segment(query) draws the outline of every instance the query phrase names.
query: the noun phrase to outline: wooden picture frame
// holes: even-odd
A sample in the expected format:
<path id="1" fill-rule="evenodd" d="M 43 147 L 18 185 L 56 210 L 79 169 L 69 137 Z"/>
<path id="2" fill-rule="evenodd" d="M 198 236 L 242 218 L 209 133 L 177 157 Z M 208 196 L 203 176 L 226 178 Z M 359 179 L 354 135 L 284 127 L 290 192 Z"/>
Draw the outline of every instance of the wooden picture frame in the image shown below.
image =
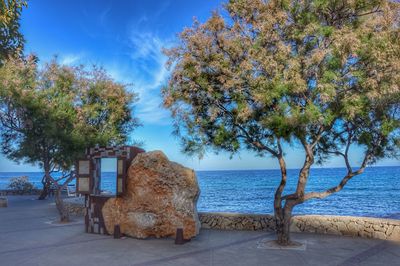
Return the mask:
<path id="1" fill-rule="evenodd" d="M 127 167 L 127 162 L 126 158 L 122 157 L 117 157 L 117 167 L 116 186 L 116 194 L 117 196 L 121 196 L 125 193 L 126 187 Z"/>
<path id="2" fill-rule="evenodd" d="M 92 181 L 92 173 L 93 167 L 92 163 L 90 159 L 78 159 L 76 165 L 76 192 L 80 194 L 89 194 L 91 193 Z"/>

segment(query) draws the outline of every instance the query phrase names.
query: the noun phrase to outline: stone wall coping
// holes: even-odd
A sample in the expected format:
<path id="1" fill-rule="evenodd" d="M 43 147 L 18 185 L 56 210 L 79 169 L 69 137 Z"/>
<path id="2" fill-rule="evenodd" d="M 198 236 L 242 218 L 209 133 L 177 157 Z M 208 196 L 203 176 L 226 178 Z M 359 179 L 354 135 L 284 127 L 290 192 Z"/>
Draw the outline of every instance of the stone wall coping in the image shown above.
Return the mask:
<path id="1" fill-rule="evenodd" d="M 272 214 L 267 214 L 249 213 L 243 213 L 225 212 L 200 212 L 197 214 L 202 215 L 211 215 L 215 216 L 234 217 L 274 217 L 274 215 Z"/>
<path id="2" fill-rule="evenodd" d="M 301 219 L 308 218 L 306 219 L 313 218 L 324 218 L 328 220 L 351 220 L 349 221 L 355 220 L 359 220 L 361 219 L 366 222 L 376 223 L 376 222 L 396 225 L 400 225 L 400 220 L 387 218 L 374 217 L 362 216 L 349 216 L 329 215 L 316 215 L 312 214 L 314 215 L 294 215 L 293 218 Z"/>
<path id="3" fill-rule="evenodd" d="M 324 218 L 330 220 L 357 220 L 362 219 L 363 221 L 378 222 L 382 222 L 391 224 L 400 225 L 400 220 L 395 219 L 375 217 L 362 216 L 358 216 L 324 215 L 318 215 L 314 214 L 306 215 L 300 214 L 302 215 L 293 215 L 292 219 L 319 218 Z M 275 216 L 272 214 L 246 213 L 223 212 L 199 212 L 199 215 L 219 216 L 226 217 L 266 217 L 270 218 Z"/>

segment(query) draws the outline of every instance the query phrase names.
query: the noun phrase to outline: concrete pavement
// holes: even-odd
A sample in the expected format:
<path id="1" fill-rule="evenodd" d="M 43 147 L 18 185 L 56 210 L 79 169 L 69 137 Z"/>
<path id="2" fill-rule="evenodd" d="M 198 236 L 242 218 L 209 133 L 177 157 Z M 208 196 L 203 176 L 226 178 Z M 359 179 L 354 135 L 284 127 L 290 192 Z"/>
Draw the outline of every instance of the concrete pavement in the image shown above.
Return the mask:
<path id="1" fill-rule="evenodd" d="M 200 235 L 187 244 L 180 246 L 174 245 L 174 239 L 153 239 L 141 240 L 129 238 L 121 239 L 114 239 L 110 236 L 91 234 L 84 233 L 82 218 L 75 218 L 75 222 L 67 225 L 56 225 L 49 223 L 57 218 L 57 213 L 51 200 L 41 201 L 35 200 L 34 196 L 9 196 L 9 208 L 0 208 L 0 265 L 132 265 L 243 265 L 247 266 L 256 265 L 394 265 L 400 265 L 400 243 L 380 240 L 309 234 L 293 234 L 293 239 L 307 242 L 306 250 L 280 250 L 260 249 L 258 243 L 263 240 L 276 238 L 273 233 L 258 231 L 232 231 L 202 230 Z"/>

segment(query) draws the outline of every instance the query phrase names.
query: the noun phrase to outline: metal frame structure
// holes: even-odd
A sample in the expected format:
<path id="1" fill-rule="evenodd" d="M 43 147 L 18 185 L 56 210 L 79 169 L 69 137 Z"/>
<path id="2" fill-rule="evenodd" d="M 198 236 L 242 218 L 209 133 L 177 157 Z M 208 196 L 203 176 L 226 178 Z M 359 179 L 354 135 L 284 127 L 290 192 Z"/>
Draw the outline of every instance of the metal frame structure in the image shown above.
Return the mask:
<path id="1" fill-rule="evenodd" d="M 144 150 L 133 146 L 122 146 L 120 147 L 96 147 L 88 149 L 84 158 L 78 159 L 76 165 L 77 172 L 76 189 L 77 193 L 85 195 L 85 205 L 86 209 L 85 222 L 85 228 L 86 232 L 104 234 L 108 234 L 104 224 L 104 220 L 102 214 L 102 208 L 108 199 L 114 197 L 122 197 L 126 189 L 126 181 L 128 168 L 134 158 L 138 154 L 144 152 Z M 117 158 L 116 192 L 115 195 L 102 195 L 100 186 L 101 176 L 101 158 Z"/>

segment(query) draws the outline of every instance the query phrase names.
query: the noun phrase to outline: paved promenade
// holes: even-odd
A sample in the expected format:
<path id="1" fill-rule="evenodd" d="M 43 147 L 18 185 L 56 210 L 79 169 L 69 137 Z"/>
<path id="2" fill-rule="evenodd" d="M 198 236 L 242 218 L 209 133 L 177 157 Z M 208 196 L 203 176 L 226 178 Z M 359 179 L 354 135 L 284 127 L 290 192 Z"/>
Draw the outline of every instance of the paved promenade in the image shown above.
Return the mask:
<path id="1" fill-rule="evenodd" d="M 260 248 L 260 241 L 275 238 L 274 234 L 267 232 L 202 230 L 200 235 L 187 244 L 180 246 L 174 245 L 174 239 L 156 239 L 140 240 L 128 238 L 116 240 L 109 236 L 90 234 L 84 233 L 83 222 L 81 218 L 77 218 L 74 223 L 66 225 L 54 225 L 50 222 L 58 217 L 52 200 L 40 201 L 35 200 L 33 196 L 11 196 L 9 200 L 9 208 L 0 208 L 0 266 L 19 265 L 163 265 L 226 265 L 230 266 L 239 265 L 247 266 L 256 265 L 383 265 L 400 265 L 400 243 L 379 240 L 308 234 L 292 234 L 295 240 L 308 242 L 305 250 L 275 250 Z"/>

